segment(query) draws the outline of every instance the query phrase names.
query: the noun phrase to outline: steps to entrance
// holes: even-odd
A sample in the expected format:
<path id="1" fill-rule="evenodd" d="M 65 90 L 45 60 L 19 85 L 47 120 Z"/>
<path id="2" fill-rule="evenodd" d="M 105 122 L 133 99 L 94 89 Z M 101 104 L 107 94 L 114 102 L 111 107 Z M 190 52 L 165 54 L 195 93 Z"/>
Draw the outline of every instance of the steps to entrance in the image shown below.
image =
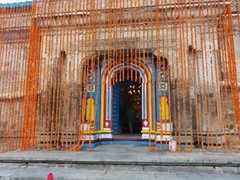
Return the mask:
<path id="1" fill-rule="evenodd" d="M 149 145 L 149 140 L 147 139 L 142 139 L 142 135 L 140 134 L 122 134 L 118 135 L 113 135 L 111 139 L 102 139 L 97 143 L 100 145 L 131 145 L 129 146 L 134 145 L 138 145 L 145 146 L 145 147 Z M 153 142 L 152 144 L 154 144 Z"/>
<path id="2" fill-rule="evenodd" d="M 143 140 L 142 137 L 142 135 L 140 134 L 125 134 L 127 135 L 123 134 L 119 134 L 121 135 L 113 135 L 112 141 L 113 140 L 124 141 L 128 140 L 126 141 L 139 141 Z"/>
<path id="3" fill-rule="evenodd" d="M 202 152 L 197 149 L 190 153 L 185 152 L 177 153 L 173 153 L 165 151 L 153 152 L 148 152 L 148 147 L 144 146 L 136 145 L 100 145 L 90 151 L 66 152 L 68 151 L 39 151 L 35 150 L 29 151 L 16 151 L 8 152 L 0 154 L 0 163 L 21 163 L 25 164 L 34 163 L 59 164 L 66 164 L 105 165 L 139 165 L 146 166 L 150 165 L 157 166 L 203 166 L 236 167 L 240 167 L 240 153 L 235 153 L 207 152 L 209 151 Z"/>
<path id="4" fill-rule="evenodd" d="M 51 172 L 58 179 L 123 179 L 179 179 L 182 175 L 188 179 L 239 179 L 240 171 L 240 153 L 224 153 L 202 152 L 196 150 L 191 153 L 172 153 L 164 151 L 156 152 L 149 152 L 147 146 L 131 145 L 101 145 L 90 151 L 69 152 L 63 151 L 14 151 L 0 154 L 0 179 L 46 179 L 47 174 Z"/>

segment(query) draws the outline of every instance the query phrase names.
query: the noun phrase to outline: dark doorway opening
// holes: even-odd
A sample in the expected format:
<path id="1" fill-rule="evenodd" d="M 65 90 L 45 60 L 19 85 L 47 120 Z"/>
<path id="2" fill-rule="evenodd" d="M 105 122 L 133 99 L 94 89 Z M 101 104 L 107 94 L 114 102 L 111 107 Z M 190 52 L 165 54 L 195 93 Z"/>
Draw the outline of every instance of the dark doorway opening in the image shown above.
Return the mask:
<path id="1" fill-rule="evenodd" d="M 119 79 L 112 84 L 114 84 L 112 90 L 112 124 L 113 134 L 140 134 L 142 129 L 142 118 L 141 120 L 142 114 L 142 80 L 138 71 L 135 71 L 131 69 L 124 69 L 126 70 L 115 72 L 113 80 Z M 118 79 L 119 77 L 123 78 Z"/>
<path id="2" fill-rule="evenodd" d="M 141 88 L 141 83 L 128 81 L 123 81 L 125 82 L 120 82 L 119 106 L 119 133 L 126 134 L 124 133 L 133 134 L 137 134 L 141 133 L 142 128 L 141 119 L 141 113 L 142 115 L 141 106 L 142 93 Z"/>

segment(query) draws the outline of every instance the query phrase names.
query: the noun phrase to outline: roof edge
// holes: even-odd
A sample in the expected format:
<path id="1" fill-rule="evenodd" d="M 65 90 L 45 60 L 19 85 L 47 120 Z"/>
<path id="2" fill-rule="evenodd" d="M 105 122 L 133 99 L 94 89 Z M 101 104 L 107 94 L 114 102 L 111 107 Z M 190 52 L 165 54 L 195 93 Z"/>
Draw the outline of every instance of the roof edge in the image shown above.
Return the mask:
<path id="1" fill-rule="evenodd" d="M 32 5 L 32 1 L 25 1 L 23 2 L 8 3 L 0 3 L 0 8 L 8 8 L 12 7 L 27 6 Z"/>

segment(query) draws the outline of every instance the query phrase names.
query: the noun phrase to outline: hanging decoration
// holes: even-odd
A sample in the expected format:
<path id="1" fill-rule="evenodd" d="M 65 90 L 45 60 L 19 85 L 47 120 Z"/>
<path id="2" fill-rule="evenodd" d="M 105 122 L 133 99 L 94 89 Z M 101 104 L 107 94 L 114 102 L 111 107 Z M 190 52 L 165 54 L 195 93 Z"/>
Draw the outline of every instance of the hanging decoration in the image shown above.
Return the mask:
<path id="1" fill-rule="evenodd" d="M 126 82 L 139 83 L 141 98 L 135 101 L 141 104 L 139 115 L 142 123 L 141 138 L 149 143 L 149 151 L 163 149 L 170 142 L 176 142 L 176 150 L 190 152 L 196 147 L 213 151 L 239 151 L 240 111 L 238 70 L 237 63 L 240 59 L 239 41 L 240 27 L 240 0 L 225 1 L 209 0 L 192 1 L 142 0 L 33 0 L 33 2 L 23 6 L 7 7 L 0 5 L 0 152 L 4 152 L 18 149 L 25 150 L 35 148 L 50 150 L 54 149 L 76 151 L 87 147 L 91 148 L 98 139 L 111 139 L 113 132 L 113 99 L 113 87 L 119 83 Z"/>

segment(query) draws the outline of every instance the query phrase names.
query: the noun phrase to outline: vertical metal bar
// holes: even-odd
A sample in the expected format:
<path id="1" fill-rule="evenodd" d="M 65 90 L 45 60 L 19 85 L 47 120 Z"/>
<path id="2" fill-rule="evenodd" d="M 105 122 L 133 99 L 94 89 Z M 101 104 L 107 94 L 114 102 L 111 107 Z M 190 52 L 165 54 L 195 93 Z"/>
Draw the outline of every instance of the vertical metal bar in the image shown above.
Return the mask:
<path id="1" fill-rule="evenodd" d="M 0 41 L 0 62 L 1 66 L 0 70 L 4 75 L 4 64 L 3 60 L 4 54 L 4 32 L 5 16 L 4 18 L 5 12 L 5 8 L 0 8 Z M 1 143 L 0 152 L 3 152 L 5 138 L 4 137 L 3 128 L 4 130 L 3 124 L 4 110 L 3 112 L 4 106 L 4 99 L 3 95 L 4 87 L 3 81 L 4 83 L 4 79 L 1 75 L 0 80 L 1 87 L 0 90 L 1 95 L 0 100 L 0 127 L 1 135 L 2 135 L 0 143 Z"/>
<path id="2" fill-rule="evenodd" d="M 38 83 L 39 59 L 39 48 L 38 44 L 40 40 L 40 32 L 38 28 L 37 27 L 36 21 L 34 18 L 35 13 L 36 9 L 36 1 L 33 1 L 32 12 L 31 16 L 32 20 L 31 21 L 29 45 L 28 61 L 27 76 L 26 89 L 26 93 L 24 101 L 24 119 L 23 134 L 22 149 L 27 149 L 35 146 L 35 140 L 36 118 L 36 105 L 37 101 Z"/>
<path id="3" fill-rule="evenodd" d="M 238 88 L 237 81 L 236 62 L 235 51 L 234 53 L 235 47 L 234 48 L 233 29 L 233 25 L 231 9 L 231 4 L 230 4 L 226 7 L 227 9 L 227 17 L 228 29 L 229 27 L 227 34 L 228 41 L 229 63 L 229 69 L 230 81 L 231 93 L 232 103 L 234 126 L 234 139 L 236 136 L 236 130 L 239 131 L 240 129 L 240 110 L 239 103 L 240 105 L 239 98 Z M 238 143 L 239 142 L 235 141 L 235 151 L 238 152 Z"/>

